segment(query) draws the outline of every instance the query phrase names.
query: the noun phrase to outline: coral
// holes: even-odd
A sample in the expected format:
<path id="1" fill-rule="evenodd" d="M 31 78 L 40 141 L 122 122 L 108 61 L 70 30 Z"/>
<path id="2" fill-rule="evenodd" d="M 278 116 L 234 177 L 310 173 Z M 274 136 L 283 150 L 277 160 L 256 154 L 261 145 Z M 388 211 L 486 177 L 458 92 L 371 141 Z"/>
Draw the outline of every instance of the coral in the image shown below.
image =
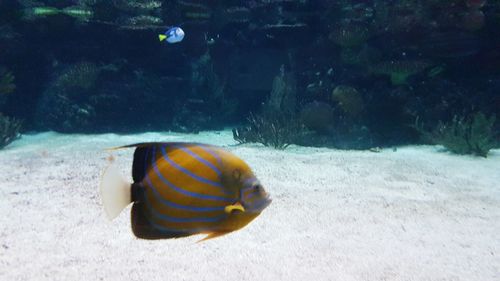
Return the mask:
<path id="1" fill-rule="evenodd" d="M 102 69 L 94 63 L 82 62 L 67 67 L 49 86 L 44 92 L 38 107 L 37 114 L 37 122 L 42 128 L 68 132 L 83 129 L 89 126 L 95 118 L 95 109 L 90 100 L 95 88 L 97 79 Z"/>
<path id="2" fill-rule="evenodd" d="M 269 34 L 271 38 L 277 42 L 290 44 L 293 42 L 297 42 L 302 40 L 300 39 L 296 39 L 300 36 L 308 33 L 309 28 L 307 24 L 298 22 L 300 23 L 289 23 L 291 24 L 284 23 L 266 24 L 258 28 L 259 32 Z"/>
<path id="3" fill-rule="evenodd" d="M 162 4 L 162 2 L 161 1 L 149 0 L 137 0 L 133 1 L 125 0 L 113 0 L 113 5 L 121 10 L 129 12 L 139 13 L 150 12 L 161 8 Z"/>
<path id="4" fill-rule="evenodd" d="M 424 25 L 424 26 L 429 24 L 426 11 L 426 1 L 412 0 L 399 1 L 393 2 L 381 0 L 377 0 L 374 6 L 374 16 L 375 14 L 374 25 L 377 25 L 378 30 L 385 33 L 390 32 L 396 33 L 401 32 L 407 32 L 418 26 Z M 442 2 L 449 2 L 447 1 L 439 1 Z"/>
<path id="5" fill-rule="evenodd" d="M 119 26 L 120 29 L 142 30 L 149 29 L 156 29 L 160 27 L 163 23 L 163 21 L 160 17 L 162 3 L 161 1 L 147 0 L 137 0 L 133 1 L 125 0 L 114 0 L 113 5 L 118 9 L 123 12 L 123 15 L 114 22 Z"/>
<path id="6" fill-rule="evenodd" d="M 202 3 L 198 3 L 190 1 L 178 1 L 179 6 L 182 12 L 182 15 L 185 20 L 197 22 L 203 22 L 211 19 L 213 13 L 210 7 L 203 3 L 205 1 L 199 1 Z"/>
<path id="7" fill-rule="evenodd" d="M 218 74 L 217 74 L 214 63 L 208 51 L 203 55 L 199 59 L 192 63 L 191 81 L 192 99 L 197 99 L 202 100 L 205 105 L 205 111 L 209 111 L 208 114 L 211 114 L 214 120 L 223 121 L 231 117 L 235 112 L 238 105 L 237 100 L 227 96 L 226 89 L 226 78 Z"/>
<path id="8" fill-rule="evenodd" d="M 21 1 L 22 6 L 24 7 L 23 12 L 23 19 L 29 21 L 33 21 L 51 16 L 64 15 L 74 18 L 81 22 L 87 22 L 91 20 L 94 15 L 94 11 L 83 3 L 80 5 L 70 6 L 60 9 L 55 7 L 45 6 L 44 4 L 32 1 Z"/>
<path id="9" fill-rule="evenodd" d="M 453 153 L 462 154 L 471 154 L 483 157 L 487 157 L 488 152 L 498 144 L 495 139 L 496 135 L 494 130 L 495 116 L 487 117 L 481 112 L 479 112 L 466 118 L 455 116 L 451 122 L 445 123 L 440 121 L 434 130 L 430 132 L 424 130 L 422 125 L 417 122 L 416 125 L 417 130 L 421 132 L 424 138 L 436 144 L 440 144 Z"/>
<path id="10" fill-rule="evenodd" d="M 329 39 L 344 48 L 350 48 L 362 45 L 363 43 L 367 41 L 370 35 L 369 29 L 363 25 L 357 24 L 345 24 L 336 27 L 329 35 Z"/>
<path id="11" fill-rule="evenodd" d="M 0 149 L 6 146 L 20 136 L 21 123 L 19 120 L 12 118 L 7 117 L 0 113 Z"/>
<path id="12" fill-rule="evenodd" d="M 479 10 L 471 10 L 466 12 L 463 16 L 463 28 L 468 31 L 476 31 L 482 29 L 485 24 L 485 16 L 483 12 Z"/>
<path id="13" fill-rule="evenodd" d="M 251 12 L 249 8 L 236 6 L 235 7 L 231 7 L 224 9 L 221 13 L 227 23 L 246 23 L 250 21 L 251 19 Z"/>
<path id="14" fill-rule="evenodd" d="M 271 93 L 267 105 L 272 110 L 289 114 L 294 114 L 296 105 L 296 81 L 294 77 L 291 73 L 286 72 L 283 64 L 280 69 L 280 73 L 275 77 L 273 81 Z"/>
<path id="15" fill-rule="evenodd" d="M 208 51 L 198 59 L 191 64 L 191 83 L 192 87 L 193 95 L 199 97 L 205 95 L 204 99 L 218 100 L 223 99 L 226 81 L 220 78 L 215 69 L 210 53 Z"/>
<path id="16" fill-rule="evenodd" d="M 347 48 L 342 48 L 340 52 L 340 57 L 343 63 L 347 64 L 363 66 L 373 64 L 379 61 L 380 56 L 380 52 L 376 49 L 365 44 L 361 47 Z"/>
<path id="17" fill-rule="evenodd" d="M 354 87 L 343 85 L 339 85 L 333 90 L 332 95 L 332 100 L 338 103 L 339 107 L 347 114 L 352 117 L 356 117 L 363 111 L 364 107 L 364 103 L 362 98 L 360 94 Z"/>
<path id="18" fill-rule="evenodd" d="M 98 76 L 101 70 L 96 64 L 87 62 L 81 62 L 67 68 L 56 80 L 54 84 L 55 87 L 62 89 L 66 92 L 71 92 L 77 94 L 84 91 L 88 91 L 94 86 Z"/>
<path id="19" fill-rule="evenodd" d="M 191 90 L 186 99 L 178 99 L 176 108 L 178 108 L 173 119 L 172 126 L 174 131 L 196 133 L 202 130 L 220 129 L 224 127 L 222 124 L 228 121 L 236 111 L 238 104 L 236 99 L 228 97 L 226 93 L 226 78 L 218 74 L 215 66 L 209 52 L 208 51 L 202 55 L 191 63 L 191 67 L 189 85 Z"/>
<path id="20" fill-rule="evenodd" d="M 377 64 L 371 67 L 371 71 L 376 74 L 380 74 L 389 75 L 391 79 L 392 85 L 401 85 L 407 83 L 407 78 L 410 76 L 421 72 L 432 65 L 430 62 L 422 60 L 395 60 L 390 61 L 385 61 Z"/>
<path id="21" fill-rule="evenodd" d="M 471 9 L 478 9 L 482 8 L 486 4 L 487 0 L 466 0 L 466 6 Z"/>
<path id="22" fill-rule="evenodd" d="M 14 77 L 11 72 L 10 72 L 3 68 L 0 68 L 0 95 L 2 94 L 6 94 L 10 93 L 15 90 Z"/>
<path id="23" fill-rule="evenodd" d="M 248 119 L 249 125 L 248 127 L 233 128 L 233 138 L 240 143 L 246 143 L 253 142 L 258 143 L 278 149 L 284 149 L 299 139 L 306 131 L 301 127 L 299 122 L 293 117 L 286 114 L 273 112 L 269 111 L 265 111 L 262 115 L 253 115 L 252 113 Z"/>
<path id="24" fill-rule="evenodd" d="M 300 113 L 300 121 L 309 129 L 319 133 L 328 133 L 330 130 L 333 122 L 333 118 L 334 112 L 332 107 L 328 104 L 323 102 L 313 101 L 313 102 L 306 104 L 302 109 Z"/>
<path id="25" fill-rule="evenodd" d="M 154 29 L 159 28 L 157 27 L 163 23 L 163 21 L 159 18 L 154 16 L 148 15 L 137 15 L 139 16 L 123 17 L 117 20 L 117 25 L 118 25 L 120 29 L 141 30 L 150 29 Z"/>

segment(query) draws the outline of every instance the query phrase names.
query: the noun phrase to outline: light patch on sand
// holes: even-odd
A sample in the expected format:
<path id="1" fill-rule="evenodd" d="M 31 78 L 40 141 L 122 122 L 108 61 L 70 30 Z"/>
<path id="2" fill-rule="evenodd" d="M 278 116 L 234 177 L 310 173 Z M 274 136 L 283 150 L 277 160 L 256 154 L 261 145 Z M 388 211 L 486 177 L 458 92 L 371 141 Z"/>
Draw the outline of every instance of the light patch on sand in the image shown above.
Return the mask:
<path id="1" fill-rule="evenodd" d="M 165 133 L 151 133 L 135 135 L 63 135 L 51 133 L 24 136 L 0 152 L 0 171 L 3 181 L 0 190 L 0 280 L 260 280 L 467 280 L 500 281 L 500 151 L 494 151 L 488 159 L 451 155 L 434 146 L 404 147 L 396 151 L 384 150 L 380 153 L 296 147 L 279 151 L 257 145 L 236 146 L 229 131 L 188 135 Z M 199 244 L 194 243 L 201 237 L 192 237 L 175 240 L 145 241 L 134 238 L 130 229 L 129 207 L 113 223 L 107 220 L 101 207 L 97 189 L 100 175 L 110 156 L 104 148 L 144 141 L 192 141 L 223 145 L 249 163 L 273 198 L 273 203 L 249 226 L 235 233 Z M 114 151 L 115 164 L 130 179 L 133 149 Z"/>

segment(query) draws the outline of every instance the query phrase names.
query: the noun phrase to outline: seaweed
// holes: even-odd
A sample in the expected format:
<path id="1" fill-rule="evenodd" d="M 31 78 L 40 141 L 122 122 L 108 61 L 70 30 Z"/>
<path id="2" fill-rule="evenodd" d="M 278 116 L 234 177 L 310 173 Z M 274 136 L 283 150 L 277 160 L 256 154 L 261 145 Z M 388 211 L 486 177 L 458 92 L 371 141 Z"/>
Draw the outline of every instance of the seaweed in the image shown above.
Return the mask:
<path id="1" fill-rule="evenodd" d="M 18 120 L 14 118 L 10 118 L 0 113 L 0 149 L 3 148 L 9 144 L 16 139 L 20 137 L 21 121 Z"/>
<path id="2" fill-rule="evenodd" d="M 296 113 L 296 90 L 297 92 L 296 80 L 292 72 L 285 71 L 285 66 L 281 65 L 278 75 L 274 78 L 271 92 L 268 100 L 262 107 L 261 114 L 256 115 L 252 114 L 247 118 L 250 126 L 235 128 L 233 130 L 233 138 L 240 143 L 246 143 L 251 142 L 258 143 L 278 149 L 284 149 L 293 143 L 296 143 L 302 136 L 308 132 L 302 124 Z"/>
<path id="3" fill-rule="evenodd" d="M 300 136 L 306 133 L 306 131 L 297 119 L 287 114 L 264 111 L 264 113 L 256 115 L 252 114 L 248 117 L 249 126 L 245 127 L 233 128 L 233 138 L 241 144 L 244 143 L 258 143 L 278 149 L 285 149 L 291 144 L 296 142 Z"/>
<path id="4" fill-rule="evenodd" d="M 6 94 L 10 93 L 15 90 L 16 87 L 14 83 L 14 77 L 11 72 L 10 72 L 3 68 L 0 68 L 0 94 Z"/>
<path id="5" fill-rule="evenodd" d="M 489 150 L 496 147 L 497 143 L 495 139 L 494 124 L 496 119 L 494 115 L 488 118 L 485 114 L 479 112 L 467 117 L 459 117 L 455 115 L 451 121 L 446 123 L 440 121 L 436 127 L 431 131 L 425 131 L 422 125 L 417 121 L 415 127 L 422 135 L 424 139 L 432 143 L 442 145 L 448 150 L 457 154 L 470 154 L 483 157 L 487 157 Z"/>

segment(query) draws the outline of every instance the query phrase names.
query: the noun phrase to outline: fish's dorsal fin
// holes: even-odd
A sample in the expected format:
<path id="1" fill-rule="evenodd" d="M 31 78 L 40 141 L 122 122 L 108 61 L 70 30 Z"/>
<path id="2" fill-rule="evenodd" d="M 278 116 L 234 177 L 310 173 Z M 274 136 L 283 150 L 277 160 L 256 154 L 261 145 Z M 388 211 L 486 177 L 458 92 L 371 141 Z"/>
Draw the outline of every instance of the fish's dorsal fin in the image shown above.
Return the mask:
<path id="1" fill-rule="evenodd" d="M 147 170 L 151 164 L 151 156 L 150 152 L 153 147 L 157 146 L 168 145 L 168 143 L 154 142 L 147 143 L 139 143 L 109 148 L 105 150 L 111 151 L 129 148 L 136 148 L 134 152 L 133 162 L 132 169 L 132 177 L 134 182 L 140 182 L 145 176 Z"/>
<path id="2" fill-rule="evenodd" d="M 134 182 L 141 182 L 144 178 L 147 170 L 151 164 L 151 160 L 150 160 L 152 156 L 149 151 L 150 151 L 151 146 L 137 146 L 134 152 L 132 170 L 132 177 Z"/>
<path id="3" fill-rule="evenodd" d="M 150 142 L 148 143 L 139 143 L 122 146 L 111 148 L 111 150 L 114 150 L 126 148 L 136 148 L 134 153 L 132 169 L 132 177 L 134 182 L 140 182 L 144 179 L 146 172 L 152 164 L 154 162 L 151 157 L 159 157 L 156 155 L 153 156 L 153 148 L 165 147 L 163 148 L 167 149 L 169 147 L 182 145 L 185 148 L 196 146 L 211 147 L 210 145 L 200 144 L 201 143 L 175 142 Z M 159 149 L 155 150 L 159 152 Z"/>

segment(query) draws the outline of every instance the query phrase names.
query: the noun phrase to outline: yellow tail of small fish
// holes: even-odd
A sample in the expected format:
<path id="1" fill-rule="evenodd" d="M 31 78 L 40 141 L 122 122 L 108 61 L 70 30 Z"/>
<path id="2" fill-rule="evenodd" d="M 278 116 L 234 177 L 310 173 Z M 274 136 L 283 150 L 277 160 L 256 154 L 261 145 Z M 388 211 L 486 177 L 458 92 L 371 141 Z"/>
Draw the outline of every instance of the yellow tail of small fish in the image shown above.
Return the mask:
<path id="1" fill-rule="evenodd" d="M 166 39 L 167 37 L 167 36 L 163 34 L 159 34 L 158 37 L 159 37 L 159 41 L 162 41 Z"/>
<path id="2" fill-rule="evenodd" d="M 131 203 L 131 184 L 124 180 L 117 170 L 118 169 L 111 164 L 104 172 L 99 187 L 101 198 L 106 215 L 111 220 L 118 216 L 123 209 Z"/>

